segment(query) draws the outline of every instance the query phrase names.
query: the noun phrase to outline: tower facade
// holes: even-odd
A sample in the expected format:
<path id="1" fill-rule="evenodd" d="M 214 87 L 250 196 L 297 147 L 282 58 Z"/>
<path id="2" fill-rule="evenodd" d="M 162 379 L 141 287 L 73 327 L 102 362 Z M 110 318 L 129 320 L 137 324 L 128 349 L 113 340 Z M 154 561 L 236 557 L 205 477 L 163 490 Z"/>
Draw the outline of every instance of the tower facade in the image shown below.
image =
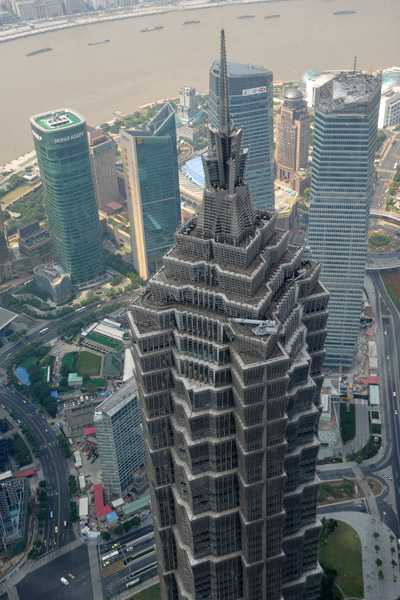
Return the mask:
<path id="1" fill-rule="evenodd" d="M 91 127 L 87 127 L 89 146 L 89 150 L 91 158 L 96 197 L 98 209 L 102 209 L 108 203 L 119 200 L 118 184 L 114 149 L 112 140 L 107 137 L 103 132 Z"/>
<path id="2" fill-rule="evenodd" d="M 142 433 L 140 429 L 141 418 L 137 398 L 137 386 L 133 377 L 122 385 L 120 389 L 114 393 L 97 407 L 94 416 L 94 424 L 96 428 L 96 438 L 98 443 L 99 453 L 102 470 L 102 482 L 109 494 L 124 495 L 132 488 L 137 473 L 144 464 L 144 446 Z"/>
<path id="3" fill-rule="evenodd" d="M 228 71 L 229 101 L 236 127 L 243 128 L 243 145 L 249 148 L 249 153 L 246 177 L 255 206 L 270 210 L 274 208 L 274 151 L 273 128 L 273 76 L 272 72 L 261 67 L 228 62 L 227 67 Z M 209 123 L 217 127 L 219 120 L 220 63 L 217 59 L 213 64 L 210 71 L 209 94 Z"/>
<path id="4" fill-rule="evenodd" d="M 306 103 L 302 92 L 298 89 L 289 89 L 282 94 L 283 103 L 277 123 L 276 166 L 277 177 L 281 180 L 288 179 L 290 184 L 293 184 L 293 176 L 295 172 L 305 168 L 309 161 L 308 157 L 309 147 L 310 123 L 310 116 L 308 115 Z"/>
<path id="5" fill-rule="evenodd" d="M 224 33 L 221 42 L 220 110 L 218 127 L 209 126 L 210 150 L 203 158 L 206 181 L 204 199 L 199 212 L 177 230 L 174 245 L 164 257 L 162 268 L 150 281 L 145 292 L 135 300 L 129 313 L 133 340 L 133 353 L 145 444 L 160 580 L 163 600 L 282 600 L 317 600 L 321 570 L 317 562 L 318 539 L 321 525 L 316 515 L 319 480 L 316 474 L 316 461 L 319 444 L 315 435 L 319 412 L 319 397 L 326 331 L 328 292 L 319 279 L 320 265 L 303 255 L 303 249 L 288 245 L 288 232 L 276 228 L 277 215 L 254 207 L 245 177 L 248 150 L 241 148 L 242 129 L 234 130 L 230 117 Z"/>
<path id="6" fill-rule="evenodd" d="M 331 367 L 351 367 L 358 336 L 365 268 L 370 205 L 373 192 L 373 176 L 380 95 L 380 80 L 372 75 L 350 72 L 339 74 L 322 86 L 316 96 L 310 207 L 309 242 L 313 257 L 323 262 L 321 277 L 331 294 L 328 328 L 326 366 Z"/>
<path id="7" fill-rule="evenodd" d="M 65 271 L 70 274 L 73 285 L 86 285 L 98 279 L 105 273 L 99 223 L 85 121 L 79 113 L 70 109 L 60 109 L 33 116 L 30 120 L 45 197 L 48 216 L 57 260 Z"/>
<path id="8" fill-rule="evenodd" d="M 180 200 L 175 117 L 174 109 L 168 101 L 143 130 L 121 130 L 120 136 L 123 155 L 129 217 L 130 221 L 133 262 L 140 276 L 145 279 L 155 272 L 161 263 L 161 258 L 173 244 L 175 231 L 180 223 Z"/>

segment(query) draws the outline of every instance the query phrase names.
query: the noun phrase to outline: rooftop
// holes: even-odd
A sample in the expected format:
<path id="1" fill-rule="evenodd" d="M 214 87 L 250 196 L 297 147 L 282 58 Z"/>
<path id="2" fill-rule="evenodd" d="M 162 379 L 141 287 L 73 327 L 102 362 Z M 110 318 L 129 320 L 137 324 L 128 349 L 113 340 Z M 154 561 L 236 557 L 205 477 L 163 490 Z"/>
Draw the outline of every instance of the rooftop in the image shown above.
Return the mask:
<path id="1" fill-rule="evenodd" d="M 58 109 L 39 114 L 31 117 L 31 123 L 41 130 L 46 132 L 51 131 L 55 131 L 72 127 L 78 124 L 85 123 L 85 118 L 77 112 L 67 108 L 63 109 Z"/>
<path id="2" fill-rule="evenodd" d="M 245 64 L 231 62 L 227 62 L 227 67 L 228 77 L 235 77 L 244 76 L 259 75 L 265 73 L 269 73 L 271 72 L 261 66 L 254 65 L 249 63 Z M 215 60 L 211 68 L 213 72 L 219 75 L 220 67 L 220 60 Z"/>
<path id="3" fill-rule="evenodd" d="M 119 389 L 100 404 L 97 408 L 95 414 L 95 420 L 101 417 L 101 413 L 111 417 L 130 401 L 137 392 L 136 378 L 132 377 L 122 385 Z"/>
<path id="4" fill-rule="evenodd" d="M 370 102 L 375 95 L 379 93 L 381 83 L 377 77 L 359 72 L 344 72 L 338 74 L 320 88 L 320 94 L 316 104 L 319 108 L 328 112 L 335 111 L 345 111 L 359 106 L 363 106 Z"/>

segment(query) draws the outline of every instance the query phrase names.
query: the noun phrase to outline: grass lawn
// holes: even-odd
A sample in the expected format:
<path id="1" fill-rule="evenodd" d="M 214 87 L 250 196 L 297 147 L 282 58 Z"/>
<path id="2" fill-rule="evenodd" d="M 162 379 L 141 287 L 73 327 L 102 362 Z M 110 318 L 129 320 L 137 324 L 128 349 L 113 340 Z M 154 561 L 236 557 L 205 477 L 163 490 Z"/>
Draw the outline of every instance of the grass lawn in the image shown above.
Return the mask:
<path id="1" fill-rule="evenodd" d="M 157 584 L 133 595 L 131 600 L 159 600 L 161 599 L 160 592 L 160 586 L 161 585 Z"/>
<path id="2" fill-rule="evenodd" d="M 19 366 L 26 369 L 35 362 L 36 358 L 34 357 L 29 357 L 25 359 Z"/>
<path id="3" fill-rule="evenodd" d="M 397 309 L 400 310 L 400 272 L 397 270 L 389 270 L 386 272 L 381 274 L 381 278 L 386 288 L 387 292 Z"/>
<path id="4" fill-rule="evenodd" d="M 353 440 L 355 436 L 355 410 L 356 408 L 354 404 L 342 403 L 340 405 L 340 428 L 343 444 L 346 444 Z"/>
<path id="5" fill-rule="evenodd" d="M 333 504 L 333 503 L 351 499 L 355 499 L 365 497 L 359 485 L 356 485 L 356 480 L 352 479 L 343 479 L 341 480 L 335 480 L 323 482 L 320 489 L 318 500 L 318 504 Z"/>
<path id="6" fill-rule="evenodd" d="M 1 198 L 1 202 L 5 204 L 11 202 L 15 200 L 25 193 L 31 189 L 31 185 L 27 184 L 18 187 L 14 189 Z M 11 212 L 12 211 L 12 207 L 10 207 Z"/>
<path id="7" fill-rule="evenodd" d="M 338 585 L 342 589 L 345 596 L 351 598 L 363 598 L 363 583 L 362 562 L 361 545 L 360 540 L 356 532 L 348 525 L 338 520 L 338 526 L 335 532 L 327 538 L 326 543 L 320 542 L 319 547 L 318 559 L 324 566 L 336 570 L 338 574 L 335 580 Z"/>
<path id="8" fill-rule="evenodd" d="M 91 352 L 85 351 L 81 351 L 77 363 L 77 372 L 80 377 L 86 375 L 91 376 L 95 376 L 100 375 L 102 359 L 101 357 Z"/>
<path id="9" fill-rule="evenodd" d="M 67 366 L 69 369 L 73 369 L 74 368 L 74 364 L 75 358 L 77 353 L 75 352 L 71 353 L 68 353 L 64 355 L 62 362 L 67 365 Z"/>
<path id="10" fill-rule="evenodd" d="M 86 336 L 86 339 L 91 340 L 98 343 L 115 350 L 117 351 L 122 350 L 123 346 L 120 343 L 112 341 L 105 337 L 104 336 L 92 334 L 91 333 Z"/>

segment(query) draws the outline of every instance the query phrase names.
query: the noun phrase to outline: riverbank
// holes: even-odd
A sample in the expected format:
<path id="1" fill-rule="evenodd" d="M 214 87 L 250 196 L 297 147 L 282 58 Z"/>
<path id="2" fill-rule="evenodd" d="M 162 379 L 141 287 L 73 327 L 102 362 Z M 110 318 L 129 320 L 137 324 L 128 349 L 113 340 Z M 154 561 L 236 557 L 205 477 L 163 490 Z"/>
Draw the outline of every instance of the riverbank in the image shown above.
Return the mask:
<path id="1" fill-rule="evenodd" d="M 188 0 L 175 5 L 160 5 L 151 8 L 149 7 L 135 6 L 131 8 L 118 9 L 105 13 L 101 11 L 95 16 L 85 13 L 78 15 L 70 16 L 63 18 L 56 18 L 45 21 L 28 21 L 28 24 L 24 22 L 18 27 L 18 31 L 12 26 L 8 29 L 0 32 L 0 43 L 37 35 L 54 31 L 73 28 L 112 21 L 118 21 L 129 19 L 181 11 L 187 12 L 187 11 L 235 5 L 246 5 L 267 3 L 285 1 L 283 0 L 229 0 L 202 2 L 198 2 L 195 0 Z"/>

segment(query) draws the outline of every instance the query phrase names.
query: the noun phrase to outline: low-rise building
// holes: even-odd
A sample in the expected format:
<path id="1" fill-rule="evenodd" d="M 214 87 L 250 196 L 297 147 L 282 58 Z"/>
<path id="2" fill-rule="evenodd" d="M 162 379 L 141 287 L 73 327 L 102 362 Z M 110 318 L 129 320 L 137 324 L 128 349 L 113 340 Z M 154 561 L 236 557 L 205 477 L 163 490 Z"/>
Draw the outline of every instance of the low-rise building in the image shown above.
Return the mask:
<path id="1" fill-rule="evenodd" d="M 49 263 L 55 259 L 55 257 L 51 233 L 40 226 L 39 220 L 18 229 L 18 237 L 19 249 L 21 256 L 29 258 L 31 262 L 32 268 L 44 264 Z"/>
<path id="2" fill-rule="evenodd" d="M 76 389 L 80 389 L 82 387 L 83 381 L 83 377 L 80 376 L 79 377 L 77 373 L 69 373 L 68 376 L 68 386 Z"/>
<path id="3" fill-rule="evenodd" d="M 48 293 L 54 302 L 59 303 L 65 302 L 70 296 L 72 292 L 71 276 L 63 270 L 61 266 L 56 263 L 50 263 L 43 265 L 39 265 L 34 268 L 35 282 L 38 288 Z"/>
<path id="4" fill-rule="evenodd" d="M 64 412 L 67 422 L 69 430 L 69 436 L 74 440 L 81 437 L 84 437 L 84 429 L 93 426 L 93 419 L 95 407 L 98 406 L 98 402 L 89 402 L 85 404 L 79 404 L 76 406 L 65 408 Z"/>
<path id="5" fill-rule="evenodd" d="M 105 319 L 92 325 L 81 334 L 81 343 L 83 346 L 91 348 L 103 353 L 108 353 L 112 351 L 118 352 L 130 345 L 130 336 L 128 330 L 122 327 L 118 322 L 109 319 Z"/>

